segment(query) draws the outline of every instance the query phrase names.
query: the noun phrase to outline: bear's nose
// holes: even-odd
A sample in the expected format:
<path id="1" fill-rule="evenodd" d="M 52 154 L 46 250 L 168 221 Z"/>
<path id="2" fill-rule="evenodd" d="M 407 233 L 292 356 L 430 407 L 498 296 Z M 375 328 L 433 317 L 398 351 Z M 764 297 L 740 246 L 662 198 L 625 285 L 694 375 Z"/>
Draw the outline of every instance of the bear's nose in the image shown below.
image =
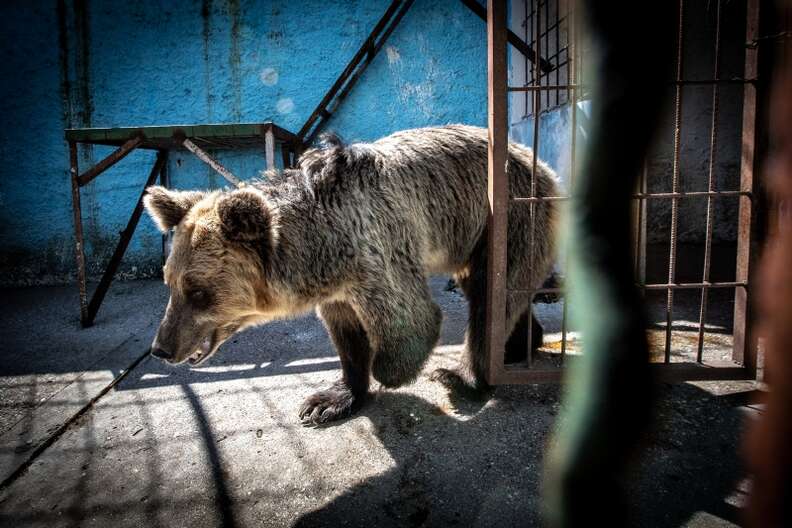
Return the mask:
<path id="1" fill-rule="evenodd" d="M 166 360 L 172 359 L 172 354 L 159 347 L 152 347 L 151 352 L 152 355 L 158 358 Z"/>

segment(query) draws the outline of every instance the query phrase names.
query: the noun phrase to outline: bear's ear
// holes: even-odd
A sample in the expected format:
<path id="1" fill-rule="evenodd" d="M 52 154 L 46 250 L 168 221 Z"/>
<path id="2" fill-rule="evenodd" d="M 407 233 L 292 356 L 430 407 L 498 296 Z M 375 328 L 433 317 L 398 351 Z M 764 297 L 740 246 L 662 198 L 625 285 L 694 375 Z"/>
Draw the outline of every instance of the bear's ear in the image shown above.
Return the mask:
<path id="1" fill-rule="evenodd" d="M 204 193 L 195 191 L 172 191 L 160 186 L 152 186 L 147 188 L 144 200 L 144 204 L 147 211 L 159 229 L 164 233 L 166 233 L 180 222 L 191 208 L 204 197 Z"/>
<path id="2" fill-rule="evenodd" d="M 237 190 L 227 194 L 218 201 L 217 208 L 222 231 L 225 237 L 230 240 L 236 241 L 251 242 L 268 238 L 271 227 L 271 215 L 267 204 L 262 196 L 254 190 Z"/>

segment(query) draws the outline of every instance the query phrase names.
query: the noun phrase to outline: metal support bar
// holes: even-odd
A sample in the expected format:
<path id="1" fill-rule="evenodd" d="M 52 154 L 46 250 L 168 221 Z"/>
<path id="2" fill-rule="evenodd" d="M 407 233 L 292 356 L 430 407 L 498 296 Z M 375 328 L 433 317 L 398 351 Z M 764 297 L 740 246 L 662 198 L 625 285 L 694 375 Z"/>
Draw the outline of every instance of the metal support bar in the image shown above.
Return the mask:
<path id="1" fill-rule="evenodd" d="M 181 144 L 202 161 L 208 165 L 236 187 L 240 187 L 244 186 L 244 183 L 221 164 L 189 139 L 184 139 Z"/>
<path id="2" fill-rule="evenodd" d="M 753 373 L 751 377 L 755 378 L 757 348 L 758 342 L 753 323 L 753 312 L 750 288 L 742 288 L 735 291 L 733 347 L 732 358 Z M 742 151 L 740 189 L 745 192 L 756 193 L 757 187 L 754 175 L 759 160 L 756 151 L 758 133 L 757 124 L 757 85 L 747 83 L 744 87 L 742 135 Z M 757 218 L 754 202 L 744 196 L 739 199 L 736 276 L 736 281 L 751 282 L 758 253 Z M 746 42 L 752 42 L 759 37 L 760 0 L 749 0 L 747 5 L 746 24 Z M 745 53 L 745 78 L 756 78 L 759 73 L 759 46 L 747 46 Z"/>
<path id="3" fill-rule="evenodd" d="M 126 142 L 113 152 L 91 168 L 78 177 L 78 185 L 84 186 L 105 171 L 114 165 L 134 150 L 142 141 L 142 137 L 136 136 Z"/>
<path id="4" fill-rule="evenodd" d="M 648 364 L 652 379 L 658 382 L 673 383 L 684 381 L 712 381 L 743 380 L 752 378 L 748 368 L 735 365 L 731 362 L 708 362 L 698 363 L 686 362 L 684 363 L 654 363 Z M 561 382 L 564 375 L 563 369 L 533 369 L 529 370 L 512 367 L 507 367 L 494 378 L 491 383 L 500 385 L 507 384 L 522 384 L 555 383 Z M 580 359 L 576 357 L 568 360 L 572 364 Z"/>
<path id="5" fill-rule="evenodd" d="M 536 59 L 536 53 L 533 48 L 524 41 L 516 34 L 510 30 L 507 30 L 507 37 L 508 43 L 515 47 L 520 53 L 533 63 Z M 480 18 L 486 22 L 488 18 L 487 13 L 487 9 L 475 0 L 461 0 L 461 2 Z M 540 69 L 544 73 L 549 73 L 555 69 L 553 65 L 547 60 L 540 57 L 539 62 Z"/>
<path id="6" fill-rule="evenodd" d="M 159 152 L 162 156 L 166 157 L 166 161 L 162 165 L 159 179 L 162 186 L 166 188 L 171 188 L 170 174 L 168 168 L 168 164 L 167 160 L 168 152 L 167 150 L 160 150 Z M 172 236 L 173 238 L 172 230 L 169 230 L 168 232 L 162 235 L 162 264 L 164 265 L 170 252 L 172 245 Z"/>
<path id="7" fill-rule="evenodd" d="M 746 197 L 750 199 L 753 195 L 752 191 L 739 190 L 735 191 L 700 191 L 660 193 L 652 193 L 640 192 L 632 195 L 631 198 L 640 200 L 657 199 L 673 199 L 684 198 L 707 197 Z M 571 198 L 568 196 L 545 196 L 543 197 L 513 197 L 509 200 L 519 203 L 542 202 L 553 201 L 567 201 Z"/>
<path id="8" fill-rule="evenodd" d="M 488 243 L 486 317 L 486 349 L 488 354 L 487 375 L 489 382 L 493 383 L 504 368 L 504 361 L 506 336 L 507 239 L 508 183 L 506 175 L 506 165 L 508 142 L 507 119 L 507 74 L 506 35 L 503 29 L 506 23 L 506 0 L 488 0 L 487 19 L 488 95 L 488 199 L 489 203 L 488 218 Z"/>
<path id="9" fill-rule="evenodd" d="M 302 142 L 309 143 L 322 127 L 324 123 L 332 114 L 328 109 L 334 100 L 333 110 L 339 105 L 361 74 L 376 55 L 379 50 L 413 3 L 413 0 L 394 0 L 390 5 L 370 34 L 303 125 L 297 135 Z"/>
<path id="10" fill-rule="evenodd" d="M 143 200 L 147 188 L 155 183 L 167 160 L 167 156 L 158 151 L 156 160 L 153 166 L 126 227 L 120 234 L 120 240 L 104 272 L 88 306 L 87 313 L 83 326 L 91 326 L 123 257 L 136 228 L 143 211 Z"/>
<path id="11" fill-rule="evenodd" d="M 728 282 L 707 282 L 685 283 L 656 283 L 646 284 L 636 283 L 635 287 L 640 289 L 649 290 L 666 290 L 670 289 L 674 290 L 697 289 L 716 289 L 745 288 L 749 285 L 745 282 L 739 282 L 732 281 Z M 514 293 L 537 294 L 563 294 L 565 289 L 561 287 L 542 287 L 533 289 L 517 288 L 513 288 L 509 290 Z"/>
<path id="12" fill-rule="evenodd" d="M 683 79 L 666 81 L 668 84 L 674 86 L 699 86 L 722 85 L 739 85 L 757 83 L 757 79 L 747 78 L 734 78 L 732 79 L 713 79 L 687 80 Z M 586 85 L 574 83 L 565 84 L 518 86 L 508 86 L 508 92 L 527 92 L 540 91 L 563 90 L 579 90 L 590 89 L 591 85 Z"/>
<path id="13" fill-rule="evenodd" d="M 266 129 L 264 134 L 265 144 L 265 148 L 266 166 L 267 170 L 275 170 L 275 138 L 271 127 Z"/>
<path id="14" fill-rule="evenodd" d="M 70 167 L 70 175 L 72 194 L 73 216 L 75 235 L 75 254 L 77 269 L 77 278 L 79 289 L 80 315 L 81 324 L 86 327 L 87 315 L 87 296 L 85 262 L 84 249 L 84 242 L 81 213 L 81 203 L 78 166 L 78 151 L 76 142 L 69 141 Z"/>
<path id="15" fill-rule="evenodd" d="M 281 143 L 281 152 L 283 164 L 283 169 L 291 168 L 291 151 L 289 143 Z"/>

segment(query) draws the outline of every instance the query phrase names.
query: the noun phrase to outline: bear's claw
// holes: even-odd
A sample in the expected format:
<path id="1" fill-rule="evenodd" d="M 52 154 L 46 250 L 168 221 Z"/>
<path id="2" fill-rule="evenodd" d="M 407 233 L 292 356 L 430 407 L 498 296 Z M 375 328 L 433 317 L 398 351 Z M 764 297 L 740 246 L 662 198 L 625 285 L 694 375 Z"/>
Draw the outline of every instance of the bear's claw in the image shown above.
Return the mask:
<path id="1" fill-rule="evenodd" d="M 304 425 L 319 425 L 350 416 L 355 409 L 356 398 L 350 389 L 344 383 L 340 382 L 333 385 L 330 389 L 317 392 L 306 399 L 300 408 L 298 414 L 301 420 Z"/>

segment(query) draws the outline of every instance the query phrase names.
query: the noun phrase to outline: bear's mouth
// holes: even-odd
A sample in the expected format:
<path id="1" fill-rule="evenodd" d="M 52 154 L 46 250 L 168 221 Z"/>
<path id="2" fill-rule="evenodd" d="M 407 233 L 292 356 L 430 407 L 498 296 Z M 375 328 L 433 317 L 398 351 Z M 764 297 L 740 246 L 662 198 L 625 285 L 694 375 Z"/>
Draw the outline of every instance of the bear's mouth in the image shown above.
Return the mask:
<path id="1" fill-rule="evenodd" d="M 190 365 L 198 365 L 204 362 L 210 357 L 217 347 L 217 331 L 213 331 L 210 335 L 202 339 L 200 344 L 194 353 L 188 356 L 187 360 Z"/>

